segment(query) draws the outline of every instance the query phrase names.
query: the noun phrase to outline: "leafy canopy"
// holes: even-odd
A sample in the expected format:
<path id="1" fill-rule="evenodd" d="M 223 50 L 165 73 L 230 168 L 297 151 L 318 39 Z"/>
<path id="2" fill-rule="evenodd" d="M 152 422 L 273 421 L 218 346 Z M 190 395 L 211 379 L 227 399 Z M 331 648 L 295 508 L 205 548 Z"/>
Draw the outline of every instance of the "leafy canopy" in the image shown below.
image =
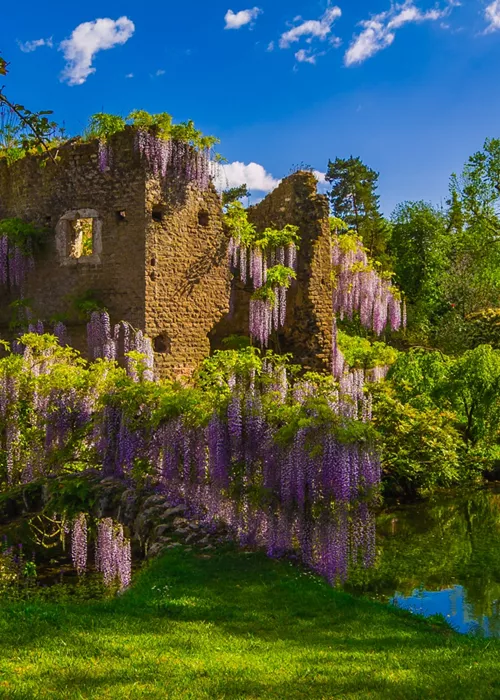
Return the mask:
<path id="1" fill-rule="evenodd" d="M 285 225 L 282 229 L 278 229 L 270 227 L 265 228 L 261 233 L 257 231 L 255 225 L 248 220 L 248 213 L 241 202 L 234 201 L 228 204 L 224 217 L 225 224 L 234 240 L 241 245 L 248 248 L 259 248 L 263 250 L 275 249 L 292 244 L 298 245 L 300 240 L 298 227 L 290 224 Z"/>

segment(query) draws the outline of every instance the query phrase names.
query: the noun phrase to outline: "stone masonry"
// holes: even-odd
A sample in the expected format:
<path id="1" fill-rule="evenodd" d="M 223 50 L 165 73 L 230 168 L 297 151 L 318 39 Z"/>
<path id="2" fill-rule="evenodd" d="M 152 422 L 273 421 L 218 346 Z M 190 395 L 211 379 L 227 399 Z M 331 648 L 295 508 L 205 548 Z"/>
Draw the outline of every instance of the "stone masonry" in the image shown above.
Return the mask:
<path id="1" fill-rule="evenodd" d="M 60 150 L 60 162 L 41 165 L 37 157 L 26 157 L 9 166 L 0 160 L 0 218 L 18 217 L 46 228 L 46 240 L 21 294 L 32 303 L 34 318 L 47 321 L 56 316 L 65 316 L 72 344 L 86 354 L 85 325 L 73 312 L 74 300 L 92 291 L 109 312 L 112 324 L 124 319 L 152 338 L 158 376 L 172 379 L 189 377 L 213 348 L 222 347 L 222 338 L 230 334 L 248 335 L 248 310 L 251 290 L 232 277 L 228 262 L 228 233 L 224 227 L 220 198 L 212 185 L 206 192 L 176 179 L 154 177 L 134 146 L 134 131 L 130 128 L 110 138 L 110 166 L 102 173 L 99 168 L 98 143 L 67 142 Z M 287 178 L 259 204 L 249 209 L 250 220 L 261 230 L 267 226 L 283 227 L 287 223 L 298 225 L 301 240 L 298 258 L 297 280 L 288 291 L 286 326 L 272 342 L 282 351 L 290 352 L 307 369 L 328 369 L 330 361 L 332 321 L 330 243 L 327 199 L 316 192 L 316 180 L 310 172 L 299 172 Z M 9 304 L 20 295 L 0 287 L 0 335 L 6 335 L 11 315 Z M 80 255 L 86 234 L 90 236 L 91 254 Z"/>
<path id="2" fill-rule="evenodd" d="M 276 343 L 280 351 L 292 353 L 294 361 L 311 370 L 328 370 L 331 366 L 333 310 L 332 299 L 331 238 L 329 224 L 329 208 L 326 196 L 317 194 L 317 180 L 311 172 L 300 171 L 283 180 L 280 185 L 261 202 L 249 209 L 249 219 L 261 231 L 267 227 L 283 228 L 287 223 L 298 226 L 300 239 L 297 263 L 297 280 L 292 283 L 287 295 L 287 311 L 284 329 L 270 343 Z M 222 347 L 222 339 L 233 334 L 247 334 L 249 305 L 252 289 L 250 285 L 244 286 L 238 278 L 232 282 L 231 314 L 223 318 L 211 334 L 213 348 Z"/>
<path id="3" fill-rule="evenodd" d="M 33 303 L 34 317 L 46 321 L 56 315 L 71 315 L 72 300 L 92 290 L 109 312 L 113 324 L 124 319 L 151 337 L 155 348 L 155 362 L 159 376 L 175 378 L 191 374 L 210 349 L 208 334 L 215 323 L 228 311 L 230 275 L 227 264 L 227 238 L 223 230 L 220 200 L 213 186 L 206 193 L 181 183 L 174 188 L 152 176 L 134 147 L 134 132 L 128 129 L 110 139 L 111 166 L 103 173 L 98 168 L 98 143 L 70 144 L 61 147 L 59 164 L 48 163 L 42 167 L 36 157 L 23 158 L 9 167 L 0 160 L 0 218 L 17 217 L 48 228 L 46 243 L 26 284 L 23 296 Z M 93 232 L 93 255 L 72 258 L 67 238 L 77 219 L 90 221 Z M 0 330 L 5 332 L 10 318 L 9 303 L 17 297 L 0 288 Z M 85 328 L 81 321 L 69 327 L 72 344 L 85 353 Z"/>

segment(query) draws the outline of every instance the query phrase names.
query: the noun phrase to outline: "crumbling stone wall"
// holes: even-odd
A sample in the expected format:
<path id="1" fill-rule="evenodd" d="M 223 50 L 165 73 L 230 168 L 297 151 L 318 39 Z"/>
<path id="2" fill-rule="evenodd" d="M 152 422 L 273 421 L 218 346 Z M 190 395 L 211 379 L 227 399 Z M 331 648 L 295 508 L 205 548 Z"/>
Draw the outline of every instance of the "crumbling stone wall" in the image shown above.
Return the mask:
<path id="1" fill-rule="evenodd" d="M 223 228 L 220 198 L 213 187 L 203 193 L 192 187 L 185 192 L 180 202 L 171 196 L 171 192 L 162 189 L 157 179 L 147 182 L 146 207 L 151 214 L 146 231 L 146 280 L 145 299 L 146 307 L 145 330 L 147 335 L 153 339 L 156 365 L 162 376 L 181 378 L 190 374 L 210 352 L 209 332 L 229 309 L 230 273 L 228 266 L 228 237 Z"/>
<path id="2" fill-rule="evenodd" d="M 292 283 L 287 295 L 287 311 L 284 330 L 277 335 L 279 350 L 292 353 L 294 360 L 308 369 L 327 370 L 331 367 L 332 333 L 333 314 L 332 307 L 332 275 L 328 201 L 326 196 L 317 194 L 317 180 L 311 172 L 300 171 L 283 180 L 279 186 L 257 205 L 249 208 L 249 219 L 260 231 L 267 227 L 283 228 L 288 223 L 299 227 L 300 245 L 297 261 L 297 280 Z M 237 279 L 232 284 L 231 313 L 212 332 L 212 344 L 214 348 L 219 348 L 224 337 L 233 334 L 248 335 L 248 323 L 249 305 L 252 289 L 250 285 L 245 286 Z"/>
<path id="3" fill-rule="evenodd" d="M 173 378 L 190 374 L 210 352 L 208 332 L 228 309 L 230 275 L 227 263 L 227 237 L 223 229 L 220 199 L 213 188 L 203 193 L 181 181 L 167 178 L 163 181 L 151 176 L 134 146 L 134 131 L 129 129 L 110 139 L 111 166 L 103 174 L 98 168 L 98 143 L 70 144 L 61 147 L 59 164 L 48 163 L 42 167 L 36 157 L 24 158 L 9 167 L 0 160 L 0 218 L 17 217 L 48 228 L 43 252 L 37 257 L 35 270 L 30 274 L 22 294 L 33 302 L 34 319 L 48 320 L 55 315 L 67 314 L 71 309 L 71 300 L 92 289 L 109 312 L 113 324 L 124 319 L 154 339 L 155 358 L 159 376 Z M 65 237 L 74 218 L 94 217 L 94 253 L 90 256 L 71 258 Z M 0 287 L 0 334 L 5 334 L 10 317 L 9 303 L 19 296 Z M 86 352 L 85 325 L 76 321 L 69 330 L 72 345 Z"/>
<path id="4" fill-rule="evenodd" d="M 127 131 L 112 138 L 113 168 L 103 173 L 99 172 L 97 143 L 71 144 L 61 147 L 59 164 L 48 162 L 42 167 L 38 158 L 32 157 L 23 158 L 9 167 L 0 161 L 0 218 L 17 217 L 48 228 L 44 248 L 36 258 L 35 268 L 28 278 L 22 295 L 33 302 L 35 318 L 46 320 L 56 314 L 66 314 L 71 308 L 71 298 L 78 297 L 93 289 L 102 300 L 114 320 L 126 319 L 139 328 L 143 325 L 145 313 L 144 284 L 145 230 L 145 173 L 133 145 L 133 135 Z M 90 209 L 98 213 L 102 229 L 102 250 L 98 260 L 82 258 L 71 260 L 65 259 L 58 250 L 56 229 L 61 218 L 70 211 L 81 211 L 84 216 Z M 16 289 L 11 295 L 0 286 L 0 324 L 5 325 L 9 320 L 8 304 L 18 295 Z M 122 220 L 117 214 L 124 211 L 127 217 Z M 72 337 L 81 334 L 75 328 Z"/>
<path id="5" fill-rule="evenodd" d="M 46 242 L 22 294 L 33 303 L 34 319 L 48 320 L 55 315 L 68 315 L 73 300 L 92 290 L 108 310 L 113 324 L 124 319 L 153 339 L 158 376 L 174 378 L 189 376 L 210 352 L 210 336 L 213 347 L 221 347 L 222 338 L 233 333 L 248 334 L 248 312 L 251 289 L 234 280 L 232 291 L 227 257 L 228 235 L 223 226 L 220 200 L 213 186 L 205 192 L 169 176 L 163 181 L 150 175 L 134 145 L 134 131 L 127 129 L 110 140 L 111 167 L 101 173 L 98 166 L 98 143 L 69 143 L 61 148 L 59 164 L 49 162 L 41 168 L 38 157 L 26 157 L 9 167 L 0 160 L 0 218 L 17 217 L 47 228 Z M 307 369 L 327 369 L 330 365 L 332 324 L 330 242 L 327 199 L 316 192 L 316 180 L 310 172 L 299 172 L 285 179 L 279 187 L 249 212 L 249 218 L 261 230 L 267 226 L 283 227 L 287 222 L 298 226 L 301 239 L 296 280 L 288 293 L 286 324 L 277 339 L 281 351 L 289 352 Z M 73 259 L 67 239 L 73 220 L 93 218 L 94 254 Z M 9 304 L 16 296 L 0 287 L 0 334 L 5 334 L 10 318 Z M 72 344 L 85 353 L 85 325 L 75 320 L 69 330 Z"/>

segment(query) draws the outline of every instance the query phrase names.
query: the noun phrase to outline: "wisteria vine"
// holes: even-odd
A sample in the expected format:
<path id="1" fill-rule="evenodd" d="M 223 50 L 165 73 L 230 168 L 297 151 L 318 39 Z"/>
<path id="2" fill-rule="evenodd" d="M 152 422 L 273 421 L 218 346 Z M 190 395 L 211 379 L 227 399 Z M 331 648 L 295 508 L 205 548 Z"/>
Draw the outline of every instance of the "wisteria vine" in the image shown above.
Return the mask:
<path id="1" fill-rule="evenodd" d="M 124 536 L 123 526 L 109 518 L 105 518 L 98 521 L 97 526 L 97 534 L 95 546 L 95 569 L 102 573 L 105 586 L 110 587 L 118 584 L 119 590 L 123 590 L 130 585 L 132 565 L 130 540 Z M 71 548 L 73 565 L 80 576 L 87 571 L 89 536 L 86 514 L 80 513 L 73 521 L 71 531 Z"/>
<path id="2" fill-rule="evenodd" d="M 333 311 L 342 319 L 346 316 L 351 320 L 355 312 L 359 312 L 361 325 L 371 330 L 379 336 L 388 324 L 393 331 L 405 326 L 406 312 L 398 292 L 391 284 L 390 280 L 379 275 L 372 266 L 361 241 L 351 234 L 338 235 L 334 234 L 332 245 L 332 263 L 334 271 Z"/>
<path id="3" fill-rule="evenodd" d="M 315 378 L 292 379 L 283 361 L 270 355 L 263 363 L 252 353 L 245 358 L 255 367 L 225 373 L 217 390 L 183 389 L 127 379 L 125 371 L 105 360 L 86 367 L 76 361 L 75 351 L 57 346 L 49 336 L 23 336 L 24 353 L 0 360 L 0 450 L 3 480 L 11 486 L 59 472 L 73 461 L 99 467 L 106 476 L 134 478 L 138 468 L 174 502 L 184 501 L 201 520 L 228 525 L 242 544 L 263 546 L 271 556 L 293 553 L 331 581 L 346 577 L 351 562 L 361 560 L 367 565 L 373 558 L 373 526 L 368 505 L 380 480 L 380 466 L 370 433 L 371 404 L 363 386 L 362 374 L 345 376 L 339 387 L 333 382 L 320 392 Z M 107 577 L 118 576 L 125 586 L 127 554 L 122 533 L 113 526 L 113 537 L 110 545 L 110 523 L 100 524 L 98 567 Z M 80 516 L 73 525 L 73 557 L 78 570 L 85 569 L 85 520 Z M 359 442 L 361 426 L 366 436 L 364 443 Z M 354 422 L 359 426 L 350 437 L 350 427 Z"/>
<path id="4" fill-rule="evenodd" d="M 151 340 L 139 330 L 135 330 L 128 322 L 123 321 L 114 325 L 112 330 L 109 314 L 105 311 L 94 311 L 87 325 L 87 340 L 90 359 L 103 358 L 109 360 L 116 360 L 121 357 L 125 359 L 128 372 L 134 379 L 138 380 L 137 363 L 128 355 L 132 352 L 139 353 L 144 357 L 144 365 L 143 378 L 150 381 L 154 380 L 154 354 Z"/>
<path id="5" fill-rule="evenodd" d="M 298 227 L 289 225 L 280 230 L 267 227 L 263 232 L 257 232 L 255 226 L 249 222 L 246 211 L 239 202 L 233 202 L 227 208 L 225 220 L 231 234 L 229 246 L 229 260 L 233 270 L 238 271 L 243 284 L 250 284 L 254 292 L 250 300 L 249 317 L 249 330 L 251 337 L 263 347 L 267 347 L 272 332 L 278 330 L 285 325 L 287 291 L 292 281 L 296 277 L 297 259 Z"/>
<path id="6" fill-rule="evenodd" d="M 28 224 L 16 219 L 0 220 L 0 285 L 13 289 L 21 290 L 28 275 L 34 268 L 33 244 L 31 239 L 37 235 L 37 231 Z"/>

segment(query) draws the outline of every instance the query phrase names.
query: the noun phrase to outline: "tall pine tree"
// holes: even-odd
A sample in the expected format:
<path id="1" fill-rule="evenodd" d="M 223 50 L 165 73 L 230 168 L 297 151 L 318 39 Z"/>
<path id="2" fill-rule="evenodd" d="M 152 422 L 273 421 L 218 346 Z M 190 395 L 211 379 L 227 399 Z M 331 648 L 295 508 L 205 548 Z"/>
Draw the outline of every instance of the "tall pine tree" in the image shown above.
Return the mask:
<path id="1" fill-rule="evenodd" d="M 381 262 L 384 267 L 390 267 L 389 260 L 386 250 L 388 241 L 390 237 L 390 225 L 384 219 L 379 210 L 379 196 L 376 192 L 379 174 L 364 164 L 359 157 L 351 157 L 347 159 L 336 158 L 333 162 L 329 160 L 326 180 L 332 184 L 329 196 L 333 215 L 342 219 L 351 229 L 356 231 L 361 238 L 371 257 Z"/>

